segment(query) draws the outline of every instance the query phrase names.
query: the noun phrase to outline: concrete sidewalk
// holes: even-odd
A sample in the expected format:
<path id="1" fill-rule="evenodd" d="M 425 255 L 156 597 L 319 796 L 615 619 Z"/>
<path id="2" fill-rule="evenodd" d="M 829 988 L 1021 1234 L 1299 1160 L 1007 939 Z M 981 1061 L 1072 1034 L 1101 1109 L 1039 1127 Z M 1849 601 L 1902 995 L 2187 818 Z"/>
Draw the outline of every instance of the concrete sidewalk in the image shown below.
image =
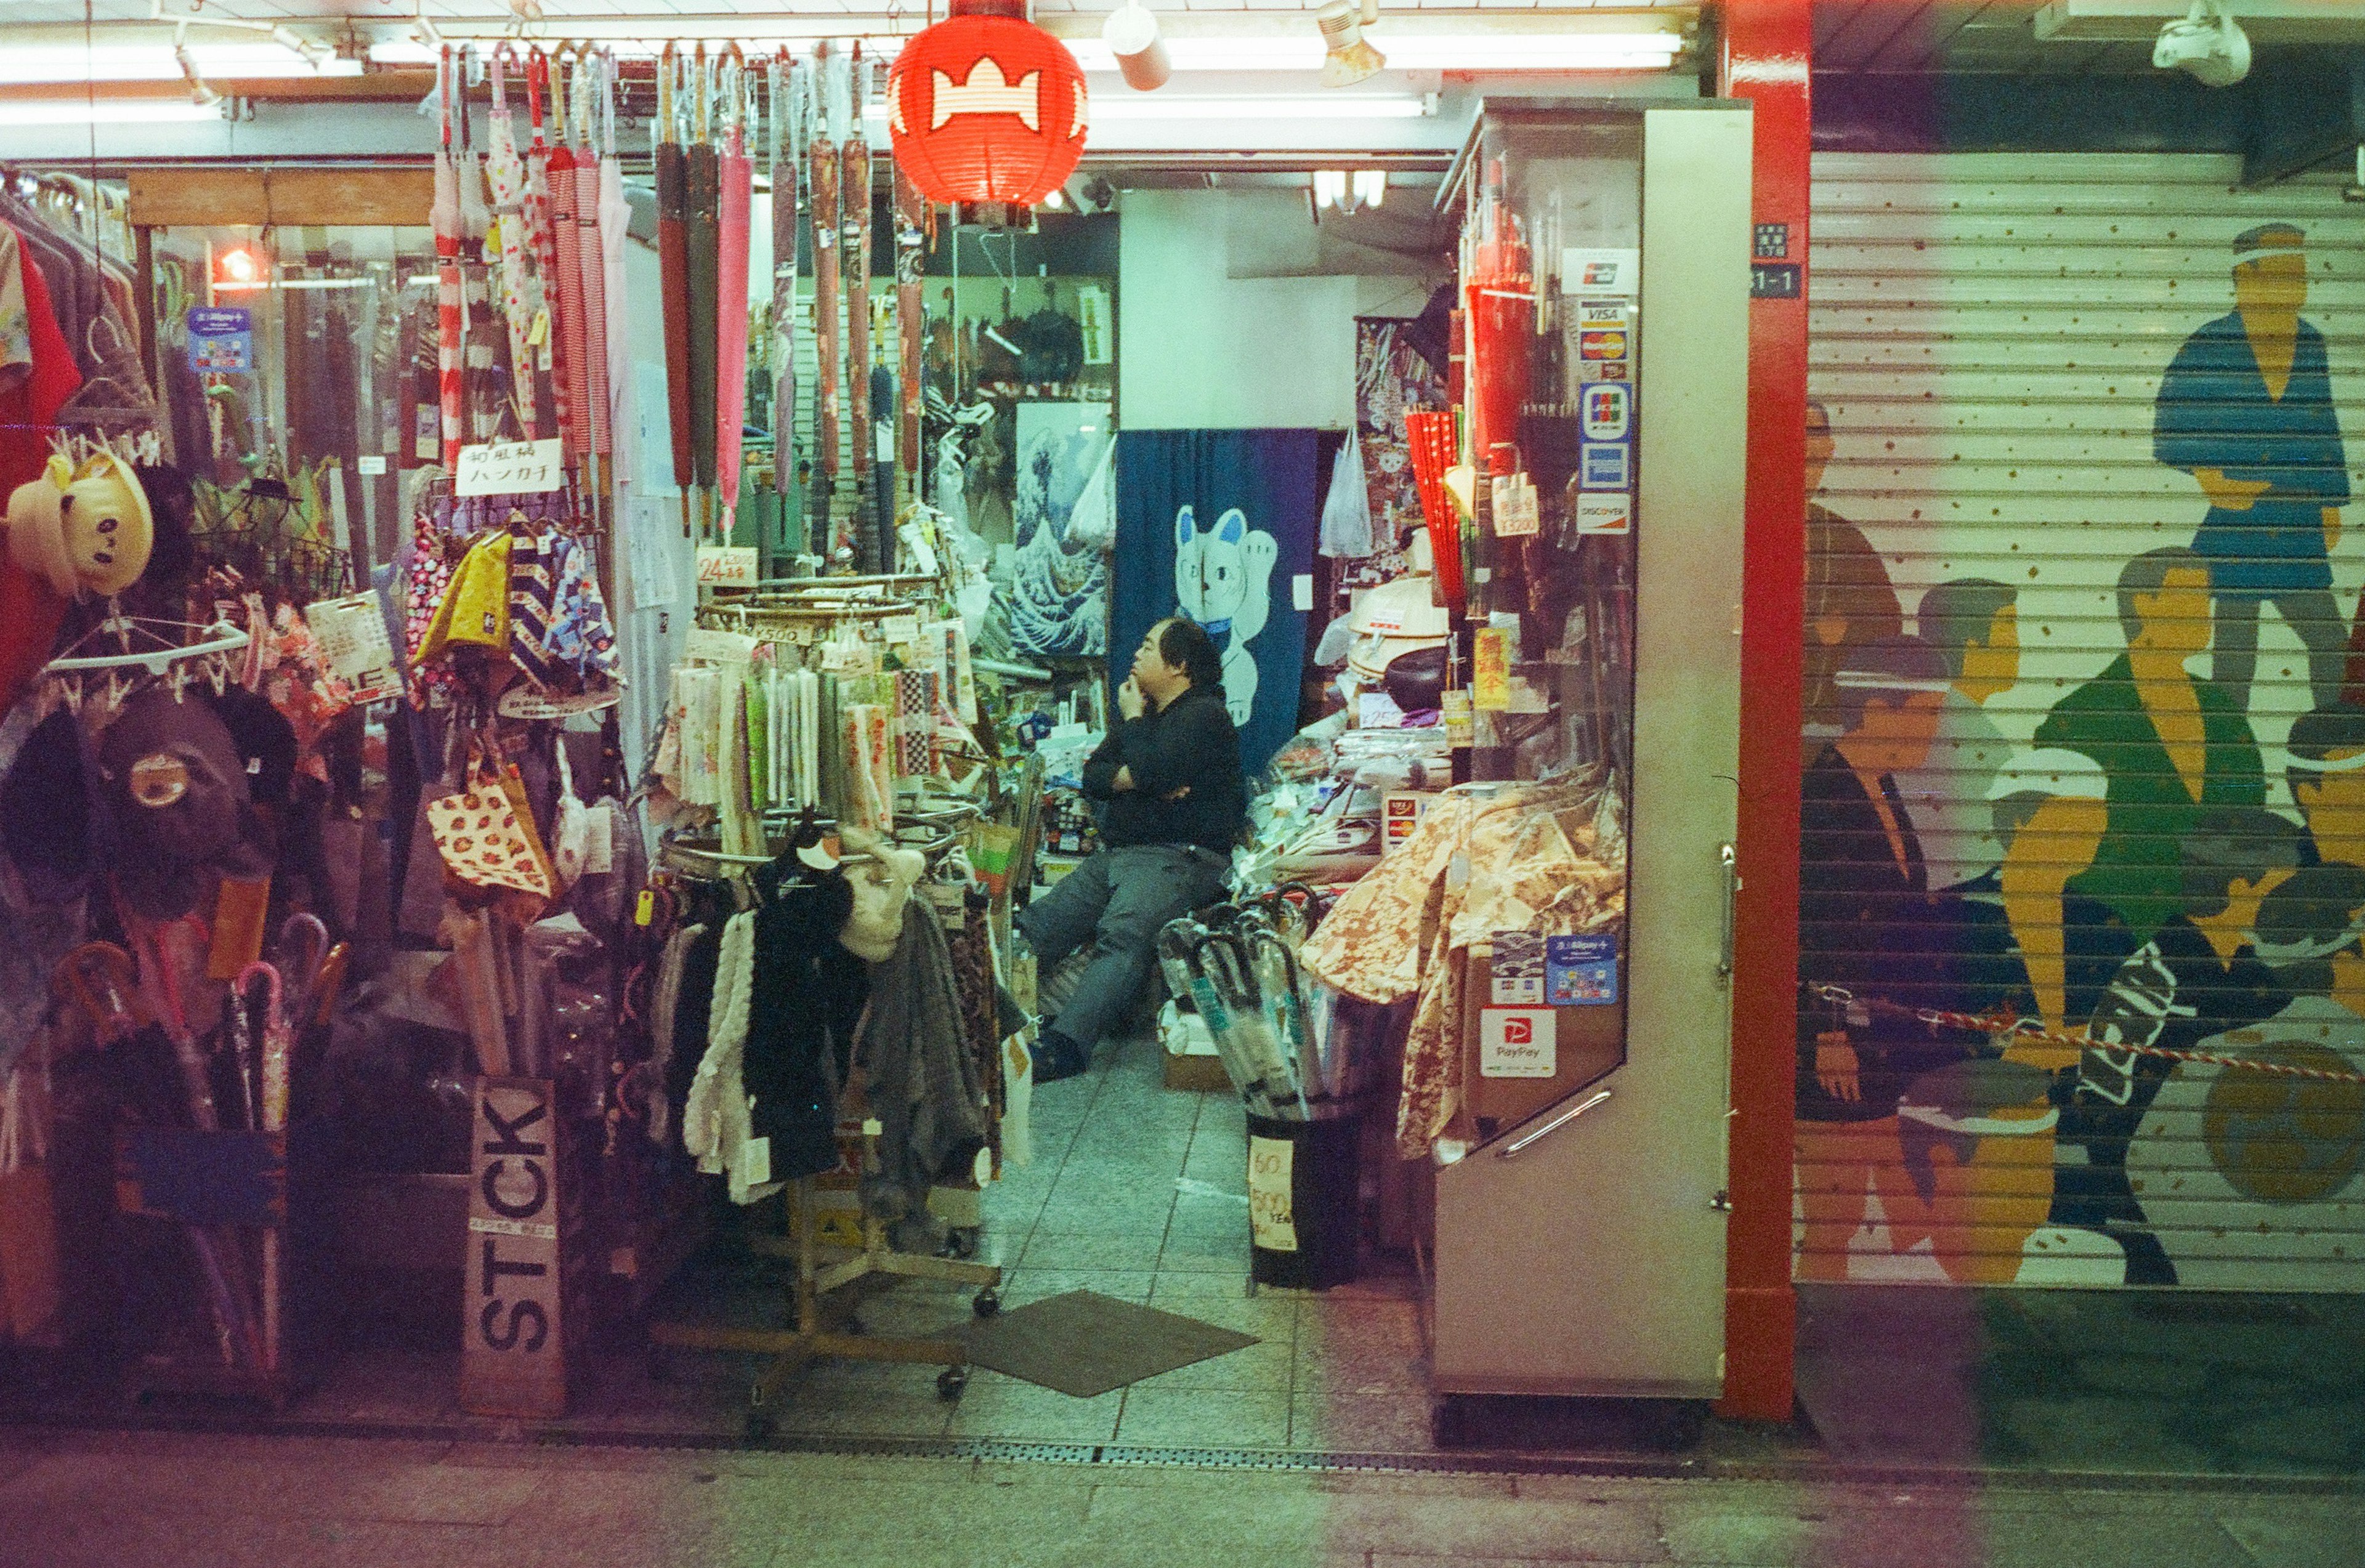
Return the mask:
<path id="1" fill-rule="evenodd" d="M 1505 1568 L 1513 1563 L 1711 1564 L 1759 1568 L 2349 1568 L 2365 1559 L 2365 1491 L 2341 1485 L 2151 1482 L 2139 1485 L 1896 1486 L 1842 1481 L 1635 1480 L 1555 1476 L 1306 1473 L 848 1457 L 730 1451 L 437 1444 L 138 1433 L 0 1431 L 0 1561 L 15 1568 L 340 1568 L 346 1563 L 431 1568 L 818 1565 L 970 1568 Z"/>

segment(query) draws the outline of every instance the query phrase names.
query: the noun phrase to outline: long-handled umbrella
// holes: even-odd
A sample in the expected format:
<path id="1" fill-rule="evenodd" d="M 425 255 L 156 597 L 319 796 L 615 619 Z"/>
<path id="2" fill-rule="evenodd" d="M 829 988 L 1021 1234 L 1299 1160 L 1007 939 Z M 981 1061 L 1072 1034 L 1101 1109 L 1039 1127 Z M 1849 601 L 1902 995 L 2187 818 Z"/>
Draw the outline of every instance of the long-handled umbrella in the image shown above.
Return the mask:
<path id="1" fill-rule="evenodd" d="M 600 110 L 604 138 L 599 170 L 599 225 L 600 229 L 611 446 L 611 478 L 622 483 L 635 478 L 636 442 L 617 438 L 630 374 L 628 289 L 626 258 L 631 213 L 623 186 L 621 162 L 617 154 L 614 123 L 616 91 L 614 59 L 611 54 L 604 59 Z"/>
<path id="2" fill-rule="evenodd" d="M 880 544 L 882 527 L 871 485 L 875 459 L 874 399 L 871 373 L 870 293 L 872 176 L 870 154 L 861 114 L 869 96 L 869 65 L 856 43 L 851 62 L 852 107 L 850 132 L 844 141 L 841 188 L 841 264 L 846 270 L 847 373 L 851 409 L 852 461 L 857 494 L 857 570 L 872 573 L 883 571 Z"/>
<path id="3" fill-rule="evenodd" d="M 452 50 L 447 45 L 442 52 L 438 73 L 441 106 L 441 139 L 435 164 L 433 202 L 431 216 L 437 255 L 438 351 L 437 362 L 442 465 L 455 470 L 462 436 L 461 316 L 463 307 L 459 263 L 461 217 L 457 171 L 452 146 L 451 79 L 454 67 Z"/>
<path id="4" fill-rule="evenodd" d="M 456 162 L 463 263 L 462 371 L 468 440 L 482 442 L 498 437 L 499 407 L 485 408 L 487 386 L 494 364 L 490 333 L 490 289 L 472 287 L 472 281 L 487 263 L 487 245 L 491 221 L 482 158 L 473 147 L 473 119 L 466 93 L 481 76 L 482 62 L 474 46 L 463 46 L 459 56 L 458 127 L 461 150 Z"/>
<path id="5" fill-rule="evenodd" d="M 667 44 L 659 63 L 657 119 L 653 127 L 655 172 L 658 216 L 658 243 L 667 375 L 669 420 L 674 481 L 682 498 L 683 534 L 689 536 L 691 468 L 689 436 L 689 316 L 688 287 L 686 162 L 679 137 L 676 100 L 679 62 L 674 46 Z"/>
<path id="6" fill-rule="evenodd" d="M 499 233 L 506 331 L 510 359 L 513 405 L 521 436 L 531 442 L 538 433 L 535 358 L 531 339 L 532 321 L 542 307 L 540 282 L 533 273 L 525 212 L 528 181 L 525 165 L 517 147 L 506 95 L 506 64 L 511 51 L 505 42 L 495 50 L 492 64 L 492 98 L 486 173 Z"/>
<path id="7" fill-rule="evenodd" d="M 899 374 L 900 410 L 897 453 L 915 499 L 920 496 L 922 463 L 923 357 L 925 335 L 924 271 L 929 214 L 926 202 L 899 164 L 893 174 L 897 219 L 897 313 L 900 336 Z"/>
<path id="8" fill-rule="evenodd" d="M 577 56 L 573 81 L 577 149 L 574 175 L 578 269 L 582 299 L 582 385 L 588 432 L 587 450 L 596 459 L 604 459 L 611 448 L 609 409 L 606 278 L 600 222 L 600 173 L 594 135 L 592 107 L 600 73 L 599 61 L 588 53 Z"/>
<path id="9" fill-rule="evenodd" d="M 825 42 L 817 49 L 816 63 L 822 104 L 821 122 L 810 144 L 812 228 L 815 270 L 813 313 L 818 387 L 813 432 L 814 463 L 812 494 L 813 522 L 807 546 L 829 556 L 835 552 L 832 508 L 840 459 L 841 400 L 838 331 L 840 171 L 835 131 L 851 118 L 846 101 L 851 87 L 844 58 L 832 53 Z"/>
<path id="10" fill-rule="evenodd" d="M 580 226 L 577 219 L 578 193 L 574 152 L 566 139 L 569 129 L 564 78 L 554 61 L 551 103 L 555 139 L 547 150 L 545 170 L 551 202 L 551 224 L 556 258 L 559 306 L 551 338 L 561 347 L 555 363 L 563 389 L 561 423 L 566 457 L 578 461 L 588 450 L 589 431 L 586 372 L 583 278 L 580 264 Z"/>
<path id="11" fill-rule="evenodd" d="M 718 393 L 715 428 L 717 475 L 722 505 L 721 533 L 726 542 L 732 535 L 741 480 L 742 445 L 745 413 L 750 305 L 748 245 L 753 187 L 752 162 L 745 148 L 746 89 L 744 62 L 734 43 L 726 66 L 724 101 L 729 117 L 719 156 Z"/>
<path id="12" fill-rule="evenodd" d="M 794 355 L 801 176 L 800 160 L 807 78 L 803 68 L 781 50 L 771 63 L 768 85 L 770 112 L 770 178 L 772 200 L 773 272 L 770 364 L 773 378 L 774 492 L 785 504 L 793 478 L 797 397 Z"/>
<path id="13" fill-rule="evenodd" d="M 696 55 L 695 135 L 687 153 L 687 238 L 689 257 L 690 436 L 693 477 L 701 491 L 701 523 L 710 529 L 716 475 L 715 431 L 718 368 L 716 330 L 719 289 L 719 159 L 712 140 L 713 62 L 707 60 L 702 43 Z"/>
<path id="14" fill-rule="evenodd" d="M 565 288 L 553 205 L 554 188 L 550 174 L 551 150 L 544 138 L 543 94 L 548 84 L 549 60 L 539 48 L 533 49 L 528 59 L 529 113 L 532 140 L 527 154 L 528 185 L 525 208 L 529 235 L 544 286 L 543 342 L 551 358 L 554 398 L 559 436 L 568 453 L 577 450 L 566 375 L 564 336 Z"/>

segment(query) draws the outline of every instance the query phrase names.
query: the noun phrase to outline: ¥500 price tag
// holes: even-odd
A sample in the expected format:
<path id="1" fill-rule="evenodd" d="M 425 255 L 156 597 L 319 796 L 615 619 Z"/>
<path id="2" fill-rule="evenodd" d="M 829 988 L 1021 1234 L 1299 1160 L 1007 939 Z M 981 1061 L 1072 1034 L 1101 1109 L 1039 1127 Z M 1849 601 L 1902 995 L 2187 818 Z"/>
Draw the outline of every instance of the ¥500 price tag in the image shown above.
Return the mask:
<path id="1" fill-rule="evenodd" d="M 459 453 L 454 492 L 461 497 L 544 493 L 558 489 L 564 482 L 563 442 L 555 440 L 464 446 Z"/>
<path id="2" fill-rule="evenodd" d="M 1295 1252 L 1299 1249 L 1292 1203 L 1295 1145 L 1289 1141 L 1250 1136 L 1250 1146 L 1249 1192 L 1253 1246 L 1268 1251 Z"/>

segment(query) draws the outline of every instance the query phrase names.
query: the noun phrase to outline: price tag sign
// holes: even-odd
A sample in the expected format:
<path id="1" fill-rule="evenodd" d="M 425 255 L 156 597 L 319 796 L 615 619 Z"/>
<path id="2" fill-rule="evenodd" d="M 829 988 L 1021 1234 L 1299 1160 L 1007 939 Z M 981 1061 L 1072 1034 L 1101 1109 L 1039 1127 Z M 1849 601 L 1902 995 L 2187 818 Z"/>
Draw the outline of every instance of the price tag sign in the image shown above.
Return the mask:
<path id="1" fill-rule="evenodd" d="M 454 493 L 461 497 L 547 493 L 559 488 L 564 484 L 564 448 L 561 440 L 551 440 L 464 446 L 459 453 Z"/>
<path id="2" fill-rule="evenodd" d="M 355 702 L 366 704 L 392 698 L 401 690 L 390 640 L 378 597 L 373 592 L 316 601 L 305 609 L 306 621 L 330 669 L 352 687 Z"/>
<path id="3" fill-rule="evenodd" d="M 194 308 L 186 315 L 191 370 L 200 374 L 244 373 L 252 370 L 252 313 L 244 308 Z"/>
<path id="4" fill-rule="evenodd" d="M 1509 633 L 1501 628 L 1489 627 L 1477 630 L 1474 638 L 1473 707 L 1479 711 L 1504 711 L 1510 707 L 1510 662 Z"/>
<path id="5" fill-rule="evenodd" d="M 1299 1249 L 1292 1205 L 1295 1145 L 1290 1140 L 1250 1137 L 1249 1191 L 1253 1247 L 1268 1251 L 1296 1252 Z"/>
<path id="6" fill-rule="evenodd" d="M 752 587 L 758 579 L 757 549 L 753 546 L 700 546 L 697 551 L 697 581 L 701 588 Z"/>
<path id="7" fill-rule="evenodd" d="M 1540 507 L 1535 485 L 1525 474 L 1499 476 L 1492 480 L 1492 522 L 1496 536 L 1506 538 L 1536 536 L 1541 531 Z"/>

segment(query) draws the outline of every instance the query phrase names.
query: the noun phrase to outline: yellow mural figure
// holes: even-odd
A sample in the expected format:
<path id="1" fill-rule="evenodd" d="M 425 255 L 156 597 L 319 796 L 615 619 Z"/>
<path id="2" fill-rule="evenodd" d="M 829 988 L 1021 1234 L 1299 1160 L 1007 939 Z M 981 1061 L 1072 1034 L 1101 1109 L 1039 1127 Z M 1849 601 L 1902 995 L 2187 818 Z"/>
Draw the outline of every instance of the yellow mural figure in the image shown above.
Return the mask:
<path id="1" fill-rule="evenodd" d="M 2191 546 L 2206 561 L 2216 606 L 2216 646 L 2211 676 L 2246 712 L 2254 668 L 2260 607 L 2270 600 L 2307 647 L 2315 706 L 2327 706 L 2340 694 L 2344 636 L 2326 558 L 2339 537 L 2341 510 L 2350 499 L 2343 444 L 2332 398 L 2325 339 L 2301 314 L 2308 291 L 2304 231 L 2286 222 L 2245 230 L 2234 242 L 2235 311 L 2202 325 L 2181 346 L 2163 376 L 2154 412 L 2157 460 L 2191 474 L 2210 505 Z"/>
<path id="2" fill-rule="evenodd" d="M 2128 1150 L 2130 1187 L 2158 1225 L 2180 1283 L 2203 1289 L 2250 1285 L 2261 1259 L 2295 1271 L 2292 1288 L 2352 1289 L 2357 1263 L 2350 1246 L 2365 1200 L 2357 1177 L 2365 1165 L 2365 1086 L 2187 1064 L 2178 1068 L 2154 1101 Z M 2336 863 L 2305 868 L 2264 901 L 2258 918 L 2256 951 L 2292 996 L 2290 1004 L 2263 1024 L 2211 1035 L 2199 1048 L 2240 1058 L 2348 1073 L 2365 1070 L 2365 868 Z"/>
<path id="3" fill-rule="evenodd" d="M 1900 637 L 1903 625 L 1901 604 L 1877 554 L 1855 524 L 1812 499 L 1821 490 L 1834 447 L 1829 413 L 1821 402 L 1808 404 L 1805 487 L 1807 496 L 1804 678 L 1802 709 L 1808 733 L 1826 737 L 1835 733 L 1840 719 L 1834 678 L 1850 651 Z"/>
<path id="4" fill-rule="evenodd" d="M 2286 744 L 2289 756 L 2285 777 L 2308 832 L 2315 859 L 2365 867 L 2365 709 L 2337 704 L 2304 714 L 2294 722 Z"/>
<path id="5" fill-rule="evenodd" d="M 2068 933 L 2102 924 L 2106 913 L 2098 908 L 2073 913 L 2065 909 L 2068 886 L 2090 866 L 2107 828 L 2106 778 L 2100 764 L 2081 753 L 2055 749 L 2026 754 L 2001 772 L 1989 790 L 1996 836 L 2004 846 L 1999 886 L 2016 946 L 2021 955 L 2037 1017 L 2050 1032 L 2062 1032 L 2068 1023 Z M 2049 1071 L 2069 1066 L 2077 1058 L 2075 1049 L 2023 1042 L 2012 1047 L 2015 1058 Z"/>

